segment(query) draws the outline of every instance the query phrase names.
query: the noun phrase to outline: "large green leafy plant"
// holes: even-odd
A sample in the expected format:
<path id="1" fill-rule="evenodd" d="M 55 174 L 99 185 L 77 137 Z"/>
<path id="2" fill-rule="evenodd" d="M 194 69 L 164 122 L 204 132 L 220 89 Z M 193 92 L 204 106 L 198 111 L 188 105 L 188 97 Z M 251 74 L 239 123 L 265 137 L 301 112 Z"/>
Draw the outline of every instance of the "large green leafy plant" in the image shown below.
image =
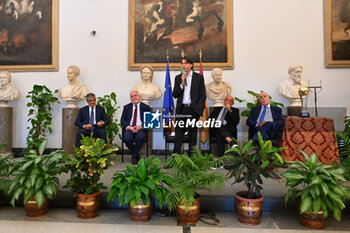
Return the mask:
<path id="1" fill-rule="evenodd" d="M 167 161 L 167 166 L 172 168 L 173 185 L 166 199 L 166 203 L 171 211 L 175 209 L 179 205 L 185 205 L 187 211 L 195 202 L 196 192 L 200 190 L 206 190 L 210 191 L 210 187 L 222 188 L 225 180 L 224 174 L 217 172 L 208 172 L 214 167 L 218 167 L 222 165 L 220 161 L 216 159 L 214 155 L 206 153 L 204 154 L 197 148 L 193 146 L 192 156 L 190 157 L 186 154 L 173 154 L 171 160 Z"/>
<path id="2" fill-rule="evenodd" d="M 242 111 L 241 116 L 244 116 L 249 117 L 251 109 L 256 106 L 258 106 L 260 105 L 259 98 L 259 93 L 257 93 L 253 91 L 248 90 L 247 92 L 253 97 L 253 102 L 249 102 L 249 101 L 245 99 L 241 99 L 237 97 L 235 97 L 235 101 L 236 100 L 240 103 L 244 102 L 246 105 L 248 109 L 249 110 L 246 110 Z M 284 104 L 273 101 L 271 95 L 270 98 L 270 104 L 273 106 L 279 106 L 283 108 L 284 106 Z M 262 89 L 261 92 L 263 92 Z"/>
<path id="3" fill-rule="evenodd" d="M 53 92 L 44 85 L 42 86 L 38 85 L 34 85 L 32 91 L 30 91 L 26 97 L 30 99 L 30 102 L 26 104 L 30 109 L 28 115 L 29 119 L 27 120 L 32 124 L 26 128 L 29 129 L 27 140 L 27 146 L 28 150 L 33 149 L 37 150 L 37 153 L 39 153 L 38 150 L 39 146 L 45 141 L 47 131 L 51 133 L 52 131 L 51 124 L 52 126 L 52 103 L 58 102 L 58 98 L 53 95 L 57 93 L 57 89 Z"/>
<path id="4" fill-rule="evenodd" d="M 81 193 L 85 195 L 93 193 L 106 188 L 103 183 L 99 183 L 100 177 L 104 175 L 104 169 L 107 165 L 107 161 L 110 160 L 111 153 L 118 150 L 117 148 L 112 148 L 110 144 L 106 144 L 103 139 L 97 138 L 92 137 L 94 136 L 87 137 L 83 136 L 81 141 L 82 145 L 78 148 L 74 146 L 74 152 L 73 156 L 66 154 L 65 159 L 66 171 L 70 171 L 70 177 L 67 182 L 64 188 L 70 188 L 74 194 Z"/>
<path id="5" fill-rule="evenodd" d="M 117 104 L 116 94 L 113 92 L 109 95 L 105 95 L 102 97 L 98 97 L 98 100 L 97 104 L 102 106 L 106 109 L 106 113 L 109 119 L 110 123 L 109 125 L 105 127 L 108 143 L 113 144 L 111 145 L 118 146 L 113 142 L 117 135 L 121 140 L 120 128 L 121 130 L 121 125 L 116 117 L 117 112 L 120 107 Z"/>
<path id="6" fill-rule="evenodd" d="M 0 155 L 0 190 L 1 190 L 6 193 L 9 187 L 10 182 L 9 177 L 9 170 L 11 166 L 10 157 L 11 156 L 8 156 L 4 157 Z M 0 148 L 4 146 L 1 143 Z"/>
<path id="7" fill-rule="evenodd" d="M 7 193 L 12 195 L 11 204 L 13 206 L 15 205 L 15 201 L 23 194 L 23 204 L 26 204 L 33 197 L 39 207 L 44 203 L 45 199 L 52 199 L 55 197 L 58 190 L 59 180 L 57 176 L 63 171 L 63 167 L 61 163 L 63 155 L 61 150 L 57 150 L 47 155 L 43 155 L 47 143 L 47 139 L 39 145 L 38 151 L 38 155 L 36 150 L 29 150 L 22 158 L 14 160 L 14 161 L 9 172 L 10 176 L 14 177 L 11 185 Z"/>
<path id="8" fill-rule="evenodd" d="M 164 186 L 170 186 L 172 182 L 171 177 L 166 175 L 164 172 L 161 172 L 160 164 L 160 160 L 157 158 L 148 157 L 145 161 L 142 157 L 139 161 L 137 167 L 132 166 L 129 164 L 126 165 L 126 170 L 122 171 L 115 172 L 108 196 L 107 201 L 115 200 L 118 196 L 119 200 L 119 205 L 126 205 L 129 203 L 133 207 L 137 201 L 143 200 L 141 201 L 150 206 L 150 198 L 155 196 L 161 209 L 168 192 Z"/>
<path id="9" fill-rule="evenodd" d="M 301 201 L 300 208 L 300 213 L 308 213 L 317 215 L 321 210 L 325 218 L 332 214 L 336 220 L 340 221 L 342 208 L 345 208 L 345 204 L 350 198 L 350 188 L 341 184 L 346 181 L 344 174 L 344 170 L 339 166 L 326 165 L 318 161 L 318 156 L 314 153 L 308 156 L 305 152 L 301 151 L 306 161 L 305 162 L 299 161 L 294 161 L 290 168 L 285 172 L 281 174 L 287 181 L 286 186 L 290 187 L 285 197 L 286 204 L 289 199 L 295 200 L 299 196 Z"/>
<path id="10" fill-rule="evenodd" d="M 262 184 L 263 184 L 262 177 L 276 179 L 280 178 L 276 169 L 279 167 L 285 167 L 283 158 L 278 153 L 285 148 L 275 148 L 270 140 L 264 141 L 259 131 L 258 141 L 259 145 L 255 146 L 252 140 L 251 140 L 245 144 L 237 141 L 237 145 L 226 151 L 223 159 L 228 159 L 230 164 L 229 172 L 226 174 L 230 178 L 234 178 L 236 184 L 244 181 L 244 185 L 247 187 L 248 195 L 246 198 L 253 199 L 261 196 Z"/>
<path id="11" fill-rule="evenodd" d="M 348 159 L 350 156 L 350 117 L 348 116 L 346 116 L 344 121 L 345 125 L 345 129 L 341 132 L 336 132 L 336 137 L 337 135 L 339 153 L 340 159 L 341 161 L 346 160 L 350 160 Z"/>

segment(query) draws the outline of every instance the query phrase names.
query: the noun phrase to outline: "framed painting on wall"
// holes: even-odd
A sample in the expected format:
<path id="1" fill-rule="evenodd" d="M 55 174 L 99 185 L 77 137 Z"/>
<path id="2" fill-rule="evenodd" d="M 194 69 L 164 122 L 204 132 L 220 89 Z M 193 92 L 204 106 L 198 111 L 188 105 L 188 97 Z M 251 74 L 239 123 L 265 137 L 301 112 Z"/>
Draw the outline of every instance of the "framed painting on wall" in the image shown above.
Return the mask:
<path id="1" fill-rule="evenodd" d="M 58 71 L 58 0 L 0 0 L 0 70 L 17 71 Z"/>
<path id="2" fill-rule="evenodd" d="M 204 69 L 211 69 L 215 67 L 219 67 L 225 69 L 233 69 L 233 0 L 129 0 L 129 25 L 128 66 L 129 70 L 137 70 L 143 65 L 147 64 L 152 66 L 156 70 L 165 70 L 168 56 L 171 69 L 181 69 L 180 60 L 182 56 L 189 56 L 196 62 L 200 62 L 200 50 Z"/>
<path id="3" fill-rule="evenodd" d="M 326 67 L 350 67 L 350 0 L 324 0 L 324 20 L 325 42 L 325 61 Z"/>

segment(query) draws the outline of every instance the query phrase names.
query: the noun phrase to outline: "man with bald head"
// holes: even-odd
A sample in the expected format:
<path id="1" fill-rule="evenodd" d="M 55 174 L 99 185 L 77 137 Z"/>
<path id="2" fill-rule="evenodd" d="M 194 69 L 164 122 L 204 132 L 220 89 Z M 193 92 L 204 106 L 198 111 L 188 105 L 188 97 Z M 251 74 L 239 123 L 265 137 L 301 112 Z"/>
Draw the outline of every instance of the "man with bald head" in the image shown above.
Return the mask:
<path id="1" fill-rule="evenodd" d="M 249 139 L 253 139 L 256 143 L 258 140 L 258 132 L 260 132 L 264 140 L 280 139 L 283 133 L 283 128 L 285 124 L 284 117 L 283 119 L 282 109 L 276 106 L 270 105 L 270 96 L 265 92 L 261 92 L 259 95 L 259 101 L 261 105 L 252 108 L 249 116 L 247 120 L 247 124 L 249 127 Z"/>
<path id="2" fill-rule="evenodd" d="M 123 127 L 123 139 L 125 143 L 131 152 L 132 158 L 132 164 L 135 166 L 140 158 L 139 152 L 142 146 L 147 134 L 146 130 L 142 128 L 143 122 L 144 111 L 150 111 L 150 107 L 145 104 L 140 102 L 141 98 L 140 93 L 136 90 L 131 90 L 130 95 L 131 103 L 124 106 L 121 118 L 121 123 Z"/>
<path id="3" fill-rule="evenodd" d="M 215 137 L 217 142 L 217 148 L 218 156 L 224 156 L 225 142 L 227 142 L 231 147 L 234 143 L 233 138 L 237 139 L 237 126 L 240 120 L 239 111 L 237 108 L 232 107 L 234 103 L 234 98 L 231 96 L 226 96 L 224 100 L 224 107 L 214 107 L 214 108 L 209 117 L 221 122 L 221 128 L 210 128 L 210 135 Z"/>

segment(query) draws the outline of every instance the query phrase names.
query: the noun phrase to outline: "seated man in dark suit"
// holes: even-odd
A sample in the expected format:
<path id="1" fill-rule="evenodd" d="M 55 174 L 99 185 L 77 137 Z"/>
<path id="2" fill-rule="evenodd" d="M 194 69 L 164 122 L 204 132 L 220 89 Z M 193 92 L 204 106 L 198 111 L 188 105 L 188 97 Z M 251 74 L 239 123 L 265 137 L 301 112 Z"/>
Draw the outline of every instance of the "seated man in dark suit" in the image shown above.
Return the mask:
<path id="1" fill-rule="evenodd" d="M 93 132 L 93 136 L 99 138 L 104 139 L 107 143 L 106 133 L 104 127 L 109 124 L 109 120 L 106 114 L 105 110 L 102 106 L 96 105 L 96 96 L 92 93 L 88 93 L 86 96 L 86 100 L 88 105 L 80 109 L 77 117 L 75 123 L 76 126 L 79 127 L 77 134 L 75 146 L 78 147 L 81 145 L 80 142 L 82 138 L 81 135 L 88 136 Z"/>
<path id="2" fill-rule="evenodd" d="M 262 136 L 264 141 L 267 140 L 280 139 L 283 133 L 283 128 L 285 124 L 284 117 L 283 119 L 282 109 L 278 107 L 270 105 L 270 99 L 269 95 L 265 92 L 261 92 L 259 95 L 259 101 L 261 105 L 256 107 L 252 108 L 249 116 L 247 120 L 247 124 L 249 127 L 249 139 L 253 139 L 256 143 L 258 140 L 258 132 L 260 132 Z"/>
<path id="3" fill-rule="evenodd" d="M 215 107 L 211 113 L 209 117 L 217 120 L 222 122 L 220 128 L 210 128 L 210 135 L 215 137 L 217 142 L 217 148 L 218 156 L 224 156 L 225 140 L 231 147 L 234 143 L 233 138 L 237 139 L 237 126 L 240 120 L 239 111 L 237 108 L 231 107 L 234 103 L 234 98 L 231 96 L 226 96 L 224 100 L 224 107 Z"/>
<path id="4" fill-rule="evenodd" d="M 123 127 L 123 139 L 128 148 L 130 149 L 132 157 L 132 164 L 135 165 L 137 164 L 139 159 L 140 159 L 139 152 L 142 146 L 147 133 L 147 131 L 142 127 L 143 123 L 143 116 L 145 111 L 150 111 L 150 107 L 145 104 L 140 102 L 141 98 L 137 90 L 131 90 L 130 95 L 131 103 L 124 106 L 121 118 L 121 123 Z"/>

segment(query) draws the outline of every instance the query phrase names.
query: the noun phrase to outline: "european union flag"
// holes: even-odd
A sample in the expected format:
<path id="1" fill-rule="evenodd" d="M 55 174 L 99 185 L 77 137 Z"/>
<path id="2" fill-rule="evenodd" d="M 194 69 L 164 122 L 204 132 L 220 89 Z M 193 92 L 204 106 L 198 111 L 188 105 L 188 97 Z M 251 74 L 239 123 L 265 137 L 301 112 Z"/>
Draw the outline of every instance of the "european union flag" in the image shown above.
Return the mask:
<path id="1" fill-rule="evenodd" d="M 168 121 L 174 117 L 174 105 L 172 93 L 172 88 L 171 84 L 169 67 L 169 63 L 167 62 L 166 76 L 164 93 L 163 108 L 163 113 L 162 111 L 163 119 L 163 120 L 165 124 L 169 122 Z M 165 137 L 165 131 L 164 129 L 163 134 Z"/>

